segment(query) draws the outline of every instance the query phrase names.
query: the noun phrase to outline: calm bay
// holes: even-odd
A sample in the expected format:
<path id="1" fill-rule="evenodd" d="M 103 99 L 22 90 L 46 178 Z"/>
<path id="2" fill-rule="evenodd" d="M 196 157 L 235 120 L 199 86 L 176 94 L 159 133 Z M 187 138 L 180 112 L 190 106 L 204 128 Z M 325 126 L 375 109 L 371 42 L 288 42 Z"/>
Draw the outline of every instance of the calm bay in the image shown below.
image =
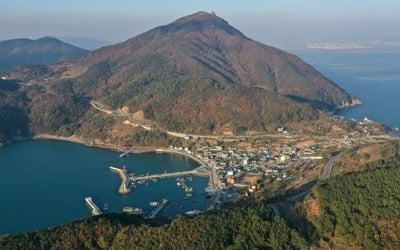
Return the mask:
<path id="1" fill-rule="evenodd" d="M 130 194 L 126 195 L 117 194 L 120 178 L 108 169 L 111 165 L 119 167 L 126 165 L 128 169 L 138 175 L 189 170 L 197 166 L 195 162 L 181 155 L 148 153 L 130 155 L 124 158 L 119 158 L 119 153 L 110 150 L 88 147 L 75 143 L 45 140 L 35 140 L 16 143 L 0 148 L 0 234 L 47 228 L 88 216 L 90 213 L 84 201 L 85 197 L 91 196 L 98 206 L 102 209 L 107 202 L 109 212 L 121 212 L 123 207 L 127 206 L 142 208 L 144 213 L 150 212 L 153 208 L 149 205 L 149 201 L 159 201 L 165 197 L 170 201 L 170 205 L 162 212 L 160 216 L 169 216 L 195 209 L 203 209 L 207 203 L 205 189 L 208 178 L 193 176 L 193 182 L 187 182 L 194 190 L 191 199 L 185 199 L 185 191 L 176 185 L 176 178 L 161 179 L 156 182 L 150 181 L 146 184 L 140 185 Z"/>

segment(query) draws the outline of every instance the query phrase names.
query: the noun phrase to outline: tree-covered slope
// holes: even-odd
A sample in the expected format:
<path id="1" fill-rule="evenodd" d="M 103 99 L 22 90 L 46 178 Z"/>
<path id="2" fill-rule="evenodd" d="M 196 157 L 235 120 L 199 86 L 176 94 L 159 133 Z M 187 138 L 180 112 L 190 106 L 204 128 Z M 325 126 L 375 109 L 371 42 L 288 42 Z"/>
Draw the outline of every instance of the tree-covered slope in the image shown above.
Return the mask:
<path id="1" fill-rule="evenodd" d="M 334 177 L 327 181 L 319 184 L 315 187 L 312 195 L 318 204 L 316 211 L 311 219 L 320 235 L 322 240 L 332 247 L 342 247 L 346 248 L 353 247 L 365 249 L 398 249 L 400 245 L 400 184 L 398 179 L 400 175 L 400 156 L 396 154 L 392 156 L 370 163 L 365 166 L 366 171 Z"/>
<path id="2" fill-rule="evenodd" d="M 29 128 L 27 115 L 26 108 L 28 101 L 26 96 L 22 92 L 18 91 L 20 87 L 18 84 L 8 81 L 0 80 L 0 143 L 9 141 L 13 138 L 20 137 L 26 137 L 29 133 Z"/>
<path id="3" fill-rule="evenodd" d="M 204 12 L 199 12 L 192 15 L 181 18 L 170 24 L 158 27 L 119 44 L 103 48 L 90 53 L 82 58 L 55 65 L 54 69 L 61 70 L 64 76 L 77 74 L 101 62 L 108 62 L 111 68 L 111 74 L 107 82 L 113 90 L 124 90 L 139 82 L 151 82 L 155 79 L 173 77 L 175 81 L 180 81 L 184 78 L 195 82 L 205 80 L 221 83 L 235 84 L 251 88 L 259 88 L 291 97 L 316 106 L 334 108 L 350 104 L 353 100 L 346 92 L 299 58 L 293 55 L 250 39 L 216 15 Z"/>
<path id="4" fill-rule="evenodd" d="M 177 132 L 189 132 L 195 134 L 241 134 L 259 132 L 275 132 L 277 127 L 286 127 L 295 133 L 324 134 L 328 133 L 334 124 L 346 131 L 350 124 L 331 117 L 317 108 L 337 108 L 351 103 L 352 99 L 347 93 L 307 64 L 295 56 L 251 40 L 225 21 L 213 14 L 200 12 L 177 20 L 170 24 L 158 27 L 122 43 L 96 50 L 84 56 L 48 66 L 37 66 L 23 67 L 7 73 L 8 77 L 19 80 L 24 84 L 18 91 L 27 97 L 27 103 L 23 105 L 28 118 L 29 134 L 47 133 L 60 135 L 87 134 L 100 129 L 94 126 L 94 114 L 88 104 L 90 100 L 100 101 L 114 109 L 127 107 L 132 114 L 138 112 L 143 114 L 143 118 L 164 129 Z M 98 136 L 114 142 L 121 143 L 104 128 Z M 120 120 L 105 118 L 110 129 L 116 126 Z M 122 140 L 131 146 L 129 137 Z M 7 135 L 12 137 L 16 133 Z"/>
<path id="5" fill-rule="evenodd" d="M 304 249 L 307 245 L 307 241 L 299 235 L 297 231 L 289 227 L 283 219 L 273 219 L 271 210 L 263 204 L 259 203 L 243 207 L 224 209 L 199 215 L 194 217 L 179 217 L 166 224 L 157 226 L 149 224 L 136 217 L 130 217 L 121 215 L 89 218 L 52 229 L 8 236 L 0 240 L 0 249 L 228 249 Z"/>
<path id="6" fill-rule="evenodd" d="M 51 64 L 75 57 L 84 55 L 88 51 L 63 42 L 51 37 L 44 37 L 36 40 L 24 39 L 18 39 L 8 40 L 0 42 L 0 73 L 15 69 L 24 65 Z"/>

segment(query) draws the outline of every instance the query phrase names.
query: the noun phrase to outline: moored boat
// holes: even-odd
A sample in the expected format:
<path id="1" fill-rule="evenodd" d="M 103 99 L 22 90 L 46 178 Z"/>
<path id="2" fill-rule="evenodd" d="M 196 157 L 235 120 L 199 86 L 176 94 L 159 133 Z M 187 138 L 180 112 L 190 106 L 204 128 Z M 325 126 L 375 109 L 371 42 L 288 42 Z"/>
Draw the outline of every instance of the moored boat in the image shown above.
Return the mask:
<path id="1" fill-rule="evenodd" d="M 150 206 L 154 206 L 152 207 L 158 206 L 159 203 L 155 201 L 151 201 L 150 204 Z"/>
<path id="2" fill-rule="evenodd" d="M 131 214 L 135 214 L 139 215 L 144 213 L 143 212 L 141 208 L 140 208 L 124 207 L 122 211 L 125 213 Z"/>

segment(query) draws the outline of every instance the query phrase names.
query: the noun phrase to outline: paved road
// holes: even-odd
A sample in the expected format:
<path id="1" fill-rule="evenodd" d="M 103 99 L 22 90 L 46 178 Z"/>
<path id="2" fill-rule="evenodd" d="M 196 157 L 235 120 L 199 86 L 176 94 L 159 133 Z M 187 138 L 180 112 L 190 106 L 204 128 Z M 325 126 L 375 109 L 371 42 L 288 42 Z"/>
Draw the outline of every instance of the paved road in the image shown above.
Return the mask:
<path id="1" fill-rule="evenodd" d="M 304 191 L 300 193 L 287 198 L 286 201 L 295 202 L 296 202 L 302 199 L 306 196 L 311 192 L 311 188 L 309 188 Z"/>
<path id="2" fill-rule="evenodd" d="M 325 180 L 329 178 L 331 175 L 332 169 L 334 162 L 340 157 L 340 153 L 330 159 L 325 166 L 325 167 L 321 176 L 320 177 L 321 180 Z M 285 199 L 285 201 L 292 202 L 296 202 L 302 199 L 311 192 L 311 187 L 298 194 L 289 197 Z M 280 212 L 278 206 L 274 203 L 268 204 L 268 208 L 269 206 L 273 211 L 275 219 L 276 218 L 280 216 Z"/>
<path id="3" fill-rule="evenodd" d="M 293 137 L 293 135 L 279 134 L 270 134 L 266 133 L 254 135 L 243 135 L 229 136 L 207 135 L 189 134 L 171 131 L 158 127 L 160 126 L 155 126 L 149 123 L 147 123 L 133 119 L 130 114 L 125 113 L 118 110 L 111 110 L 106 108 L 102 103 L 92 100 L 90 103 L 95 109 L 113 116 L 117 116 L 126 117 L 130 122 L 147 130 L 151 130 L 155 129 L 166 133 L 171 136 L 182 138 L 188 137 L 188 136 L 192 137 L 203 138 L 223 140 L 237 140 L 249 138 L 269 137 L 280 138 L 288 138 Z M 314 138 L 323 138 L 325 137 L 314 136 Z"/>
<path id="4" fill-rule="evenodd" d="M 267 206 L 272 209 L 275 219 L 276 218 L 280 217 L 280 214 L 279 209 L 276 204 L 268 204 Z"/>
<path id="5" fill-rule="evenodd" d="M 331 175 L 333 165 L 335 161 L 340 155 L 340 154 L 337 155 L 331 158 L 325 166 L 325 167 L 322 174 L 320 178 L 321 180 L 325 180 L 329 178 Z"/>

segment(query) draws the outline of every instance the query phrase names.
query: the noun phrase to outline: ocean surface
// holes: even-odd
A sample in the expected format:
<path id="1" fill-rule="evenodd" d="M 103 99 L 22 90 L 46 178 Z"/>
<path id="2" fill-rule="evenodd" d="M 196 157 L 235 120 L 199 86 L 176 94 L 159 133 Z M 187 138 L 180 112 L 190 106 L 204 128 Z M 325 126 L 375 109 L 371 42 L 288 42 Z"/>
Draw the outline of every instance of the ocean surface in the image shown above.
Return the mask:
<path id="1" fill-rule="evenodd" d="M 338 114 L 346 118 L 351 119 L 361 120 L 367 117 L 372 120 L 382 123 L 390 127 L 400 127 L 400 51 L 395 52 L 381 51 L 353 51 L 311 51 L 293 52 L 313 66 L 348 92 L 362 101 L 362 105 L 340 111 Z"/>
<path id="2" fill-rule="evenodd" d="M 141 207 L 146 214 L 153 209 L 149 204 L 150 201 L 159 201 L 166 197 L 171 203 L 160 215 L 170 216 L 190 210 L 204 208 L 207 203 L 205 189 L 209 178 L 193 176 L 193 182 L 185 182 L 194 189 L 192 198 L 186 200 L 184 190 L 176 185 L 176 178 L 161 179 L 156 182 L 149 181 L 147 185 L 139 185 L 130 195 L 118 195 L 117 191 L 120 181 L 119 176 L 108 169 L 111 165 L 120 167 L 124 165 L 136 175 L 190 170 L 198 164 L 183 156 L 170 154 L 158 154 L 154 153 L 130 155 L 124 158 L 119 158 L 119 153 L 104 149 L 89 147 L 74 143 L 45 140 L 20 142 L 0 148 L 0 234 L 47 228 L 88 216 L 90 212 L 83 199 L 90 195 L 101 210 L 107 202 L 110 212 L 120 212 L 124 206 Z"/>

